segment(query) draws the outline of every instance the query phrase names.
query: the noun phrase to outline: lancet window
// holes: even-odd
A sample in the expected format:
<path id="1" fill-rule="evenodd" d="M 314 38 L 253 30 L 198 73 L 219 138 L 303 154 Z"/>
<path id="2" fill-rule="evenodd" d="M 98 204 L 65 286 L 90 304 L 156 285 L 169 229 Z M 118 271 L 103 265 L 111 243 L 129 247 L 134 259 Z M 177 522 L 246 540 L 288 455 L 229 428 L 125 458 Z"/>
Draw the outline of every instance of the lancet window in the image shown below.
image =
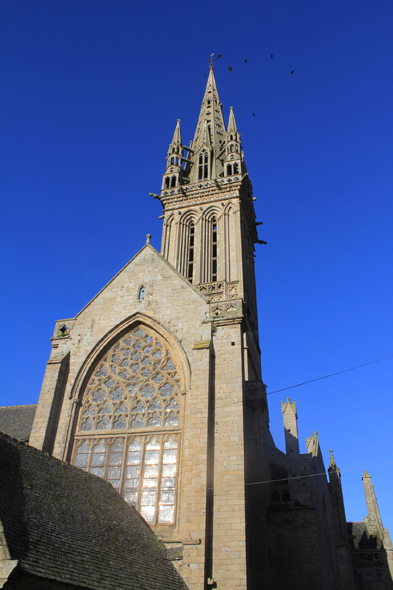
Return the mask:
<path id="1" fill-rule="evenodd" d="M 179 378 L 174 360 L 164 340 L 148 328 L 138 327 L 119 339 L 96 365 L 88 382 L 84 396 L 75 437 L 72 461 L 74 465 L 108 480 L 130 505 L 134 505 L 150 524 L 174 524 L 175 518 L 180 435 L 179 428 L 180 413 Z"/>
<path id="2" fill-rule="evenodd" d="M 188 241 L 188 245 L 187 268 L 187 279 L 192 283 L 193 276 L 194 258 L 195 231 L 194 223 L 191 222 L 189 226 Z"/>
<path id="3" fill-rule="evenodd" d="M 209 156 L 207 151 L 203 150 L 199 155 L 198 177 L 199 180 L 208 178 Z"/>
<path id="4" fill-rule="evenodd" d="M 216 283 L 217 279 L 218 258 L 217 245 L 218 247 L 217 238 L 217 225 L 216 220 L 217 219 L 213 218 L 211 224 L 211 281 Z"/>

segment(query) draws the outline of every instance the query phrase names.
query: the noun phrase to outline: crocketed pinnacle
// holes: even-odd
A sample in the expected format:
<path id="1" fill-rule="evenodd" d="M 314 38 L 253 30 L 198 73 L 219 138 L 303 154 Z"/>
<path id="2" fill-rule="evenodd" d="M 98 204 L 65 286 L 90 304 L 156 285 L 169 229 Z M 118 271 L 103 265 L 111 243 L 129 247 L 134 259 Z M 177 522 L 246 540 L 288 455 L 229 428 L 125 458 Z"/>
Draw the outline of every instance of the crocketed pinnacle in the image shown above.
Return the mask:
<path id="1" fill-rule="evenodd" d="M 177 122 L 173 138 L 171 146 L 172 145 L 180 145 L 182 144 L 181 139 L 180 122 L 180 119 L 178 119 Z"/>
<path id="2" fill-rule="evenodd" d="M 236 134 L 237 132 L 237 128 L 233 110 L 233 108 L 231 105 L 230 109 L 230 113 L 229 118 L 228 127 L 227 131 L 229 135 L 231 133 Z"/>

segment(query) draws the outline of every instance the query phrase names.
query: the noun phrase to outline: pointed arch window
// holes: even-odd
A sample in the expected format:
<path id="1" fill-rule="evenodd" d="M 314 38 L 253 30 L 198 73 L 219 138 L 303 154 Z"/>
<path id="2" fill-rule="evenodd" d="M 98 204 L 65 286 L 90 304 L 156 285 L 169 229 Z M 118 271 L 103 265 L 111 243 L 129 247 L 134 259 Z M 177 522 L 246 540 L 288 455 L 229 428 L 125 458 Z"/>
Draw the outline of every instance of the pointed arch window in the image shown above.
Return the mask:
<path id="1" fill-rule="evenodd" d="M 214 217 L 211 222 L 211 282 L 217 282 L 218 258 L 218 250 L 217 252 L 218 245 L 217 236 L 217 223 Z"/>
<path id="2" fill-rule="evenodd" d="M 143 286 L 141 286 L 138 291 L 138 300 L 143 300 L 145 297 L 145 287 Z"/>
<path id="3" fill-rule="evenodd" d="M 232 166 L 233 165 L 229 164 L 227 166 L 227 176 L 231 176 L 232 174 Z"/>
<path id="4" fill-rule="evenodd" d="M 176 185 L 176 176 L 172 176 L 171 181 L 171 187 L 175 187 Z"/>
<path id="5" fill-rule="evenodd" d="M 167 177 L 165 179 L 165 187 L 166 189 L 169 188 L 170 183 L 170 179 L 171 178 Z"/>
<path id="6" fill-rule="evenodd" d="M 194 257 L 195 235 L 195 227 L 192 221 L 189 226 L 188 237 L 187 266 L 186 277 L 192 284 L 193 277 Z"/>
<path id="7" fill-rule="evenodd" d="M 209 163 L 209 156 L 207 151 L 203 150 L 200 154 L 199 156 L 198 177 L 199 180 L 206 179 L 210 176 L 208 175 Z"/>
<path id="8" fill-rule="evenodd" d="M 82 469 L 108 480 L 130 505 L 134 505 L 150 525 L 161 524 L 174 524 L 175 520 L 179 451 L 180 381 L 176 366 L 170 350 L 163 339 L 150 329 L 140 326 L 120 337 L 94 365 L 84 393 L 73 444 L 72 463 Z"/>

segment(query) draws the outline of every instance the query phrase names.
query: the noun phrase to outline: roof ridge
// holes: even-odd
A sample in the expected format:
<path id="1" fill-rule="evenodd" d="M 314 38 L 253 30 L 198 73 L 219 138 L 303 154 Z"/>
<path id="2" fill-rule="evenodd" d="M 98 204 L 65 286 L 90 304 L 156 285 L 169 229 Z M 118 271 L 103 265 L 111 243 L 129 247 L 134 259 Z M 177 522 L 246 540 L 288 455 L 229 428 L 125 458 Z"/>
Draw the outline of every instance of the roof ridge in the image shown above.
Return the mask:
<path id="1" fill-rule="evenodd" d="M 0 409 L 10 409 L 14 408 L 29 407 L 35 407 L 38 405 L 36 404 L 22 404 L 22 405 L 4 406 L 0 406 Z"/>

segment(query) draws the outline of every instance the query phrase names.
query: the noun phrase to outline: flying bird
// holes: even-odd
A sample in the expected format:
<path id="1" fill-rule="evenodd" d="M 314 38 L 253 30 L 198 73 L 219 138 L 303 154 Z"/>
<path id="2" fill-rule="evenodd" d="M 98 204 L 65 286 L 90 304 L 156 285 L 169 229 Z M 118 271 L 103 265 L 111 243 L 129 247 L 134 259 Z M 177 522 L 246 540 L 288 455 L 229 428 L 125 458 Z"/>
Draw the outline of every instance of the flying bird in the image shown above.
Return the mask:
<path id="1" fill-rule="evenodd" d="M 270 53 L 270 57 L 273 58 L 273 54 Z"/>
<path id="2" fill-rule="evenodd" d="M 230 66 L 228 66 L 229 71 L 232 72 L 232 67 Z"/>
<path id="3" fill-rule="evenodd" d="M 291 75 L 294 74 L 294 70 L 292 70 L 291 73 Z"/>
<path id="4" fill-rule="evenodd" d="M 219 54 L 216 59 L 216 60 L 222 57 L 223 55 L 224 54 Z"/>
<path id="5" fill-rule="evenodd" d="M 247 63 L 247 59 L 244 59 L 244 62 Z"/>
<path id="6" fill-rule="evenodd" d="M 253 117 L 255 117 L 255 115 L 256 114 L 252 113 Z"/>

